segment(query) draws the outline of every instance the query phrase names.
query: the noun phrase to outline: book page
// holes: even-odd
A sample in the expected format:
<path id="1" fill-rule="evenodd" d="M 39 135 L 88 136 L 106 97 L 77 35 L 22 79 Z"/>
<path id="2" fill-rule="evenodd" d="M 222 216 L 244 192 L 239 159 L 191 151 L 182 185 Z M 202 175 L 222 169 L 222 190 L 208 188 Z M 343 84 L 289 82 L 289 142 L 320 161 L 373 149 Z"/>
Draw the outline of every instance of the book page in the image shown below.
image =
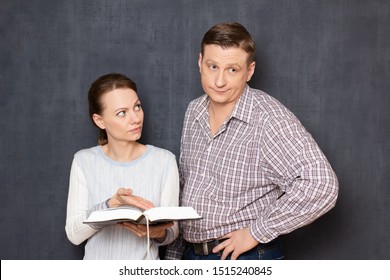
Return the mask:
<path id="1" fill-rule="evenodd" d="M 116 208 L 110 208 L 99 211 L 96 211 L 92 213 L 91 214 L 85 222 L 86 223 L 99 223 L 109 221 L 117 222 L 122 221 L 131 220 L 135 221 L 139 219 L 142 214 L 142 213 L 139 209 L 131 207 L 118 207 Z"/>
<path id="2" fill-rule="evenodd" d="M 156 207 L 144 211 L 144 215 L 148 217 L 151 222 L 160 221 L 171 221 L 180 220 L 195 219 L 199 219 L 201 218 L 195 210 L 191 207 Z"/>

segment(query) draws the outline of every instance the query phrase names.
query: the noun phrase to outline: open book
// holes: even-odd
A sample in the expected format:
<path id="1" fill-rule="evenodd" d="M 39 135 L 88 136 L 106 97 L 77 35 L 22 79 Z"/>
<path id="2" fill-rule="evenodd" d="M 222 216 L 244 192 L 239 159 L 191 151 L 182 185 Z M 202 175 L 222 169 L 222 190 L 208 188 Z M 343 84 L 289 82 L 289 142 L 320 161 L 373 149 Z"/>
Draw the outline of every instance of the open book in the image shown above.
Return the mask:
<path id="1" fill-rule="evenodd" d="M 103 225 L 104 224 L 111 224 L 123 222 L 131 222 L 145 224 L 147 219 L 152 224 L 162 222 L 184 220 L 199 219 L 201 218 L 197 212 L 191 207 L 156 207 L 143 211 L 140 209 L 133 207 L 128 207 L 124 207 L 110 208 L 102 210 L 98 210 L 91 213 L 91 214 L 84 223 L 87 224 Z"/>

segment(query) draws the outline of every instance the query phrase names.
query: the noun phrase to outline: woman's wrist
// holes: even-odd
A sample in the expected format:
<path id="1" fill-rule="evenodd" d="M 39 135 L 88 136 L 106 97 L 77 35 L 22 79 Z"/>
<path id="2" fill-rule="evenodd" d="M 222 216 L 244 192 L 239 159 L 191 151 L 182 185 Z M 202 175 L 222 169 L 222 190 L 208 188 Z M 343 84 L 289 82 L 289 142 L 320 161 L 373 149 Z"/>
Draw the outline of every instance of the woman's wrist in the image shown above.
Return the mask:
<path id="1" fill-rule="evenodd" d="M 165 231 L 159 235 L 159 237 L 154 238 L 157 242 L 161 243 L 165 241 L 167 234 L 167 230 L 163 230 Z"/>
<path id="2" fill-rule="evenodd" d="M 118 199 L 117 200 L 117 195 L 116 193 L 113 197 L 109 198 L 106 202 L 107 207 L 110 208 L 116 207 L 120 206 L 120 203 Z"/>

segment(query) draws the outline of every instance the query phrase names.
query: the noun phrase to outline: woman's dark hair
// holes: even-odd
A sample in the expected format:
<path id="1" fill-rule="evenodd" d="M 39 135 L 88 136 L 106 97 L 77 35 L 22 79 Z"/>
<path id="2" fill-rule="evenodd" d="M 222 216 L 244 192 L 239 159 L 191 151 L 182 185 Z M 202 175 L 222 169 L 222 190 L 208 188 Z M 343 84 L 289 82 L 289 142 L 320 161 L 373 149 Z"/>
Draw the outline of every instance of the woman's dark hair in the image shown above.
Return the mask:
<path id="1" fill-rule="evenodd" d="M 229 23 L 221 23 L 215 25 L 206 32 L 203 38 L 201 45 L 201 51 L 202 57 L 204 54 L 204 49 L 205 45 L 209 45 L 214 44 L 218 45 L 225 49 L 233 47 L 239 47 L 249 54 L 248 60 L 248 64 L 254 61 L 255 51 L 255 43 L 252 37 L 245 27 L 239 23 L 235 22 Z"/>
<path id="2" fill-rule="evenodd" d="M 133 89 L 137 94 L 137 88 L 135 83 L 130 79 L 124 75 L 115 73 L 111 73 L 102 76 L 93 82 L 90 88 L 88 93 L 89 109 L 89 114 L 90 118 L 94 125 L 96 125 L 93 119 L 93 115 L 96 114 L 101 115 L 104 108 L 101 100 L 104 94 L 115 89 L 124 88 Z M 107 133 L 104 129 L 100 129 L 98 140 L 98 145 L 104 145 L 108 143 Z"/>

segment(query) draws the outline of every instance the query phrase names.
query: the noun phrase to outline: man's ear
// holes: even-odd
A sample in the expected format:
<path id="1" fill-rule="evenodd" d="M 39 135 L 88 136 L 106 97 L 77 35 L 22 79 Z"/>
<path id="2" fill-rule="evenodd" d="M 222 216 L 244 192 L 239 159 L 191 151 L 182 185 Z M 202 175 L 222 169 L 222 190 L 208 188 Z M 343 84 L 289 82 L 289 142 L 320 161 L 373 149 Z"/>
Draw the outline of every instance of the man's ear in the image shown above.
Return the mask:
<path id="1" fill-rule="evenodd" d="M 249 82 L 254 73 L 256 64 L 254 60 L 249 66 L 248 69 L 247 81 L 248 82 Z"/>
<path id="2" fill-rule="evenodd" d="M 202 59 L 202 55 L 203 54 L 199 53 L 199 57 L 198 61 L 199 71 L 201 74 L 201 69 Z"/>
<path id="3" fill-rule="evenodd" d="M 101 116 L 97 114 L 93 114 L 92 118 L 93 118 L 94 123 L 101 129 L 105 129 L 104 121 L 103 120 Z"/>

